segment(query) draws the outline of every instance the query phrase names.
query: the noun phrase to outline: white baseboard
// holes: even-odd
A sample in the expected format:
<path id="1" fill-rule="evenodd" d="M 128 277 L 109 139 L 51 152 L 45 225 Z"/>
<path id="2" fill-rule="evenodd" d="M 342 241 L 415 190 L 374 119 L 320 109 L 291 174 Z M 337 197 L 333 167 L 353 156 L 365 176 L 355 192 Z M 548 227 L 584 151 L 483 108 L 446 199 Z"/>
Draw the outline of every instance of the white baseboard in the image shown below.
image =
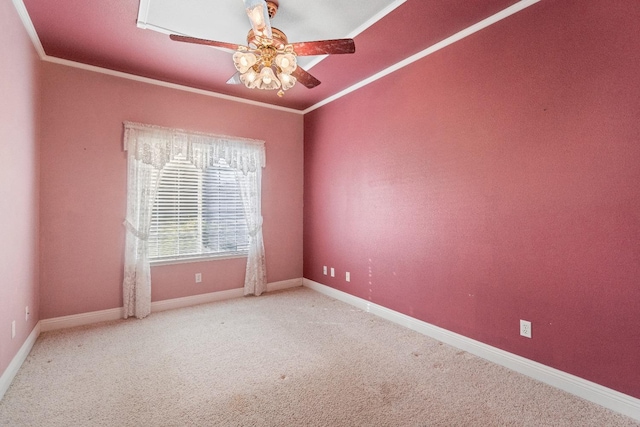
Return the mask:
<path id="1" fill-rule="evenodd" d="M 302 285 L 318 292 L 395 323 L 500 365 L 607 408 L 640 421 L 640 399 L 635 398 L 576 376 L 491 346 L 384 307 L 305 278 Z"/>
<path id="2" fill-rule="evenodd" d="M 303 278 L 297 278 L 295 279 L 291 279 L 277 282 L 269 283 L 267 285 L 267 292 L 271 292 L 298 287 L 303 287 Z"/>
<path id="3" fill-rule="evenodd" d="M 98 311 L 41 320 L 40 323 L 40 331 L 43 332 L 80 326 L 107 321 L 122 319 L 124 313 L 122 307 Z M 157 301 L 151 303 L 151 312 L 158 312 L 208 303 L 230 299 L 243 297 L 243 288 L 228 290 L 196 295 L 172 299 Z M 267 292 L 271 292 L 279 290 L 302 286 L 302 278 L 297 278 L 267 284 Z"/>
<path id="4" fill-rule="evenodd" d="M 41 327 L 40 322 L 38 322 L 23 344 L 6 369 L 0 377 L 0 400 L 1 400 L 24 362 L 29 354 L 39 335 Z"/>
<path id="5" fill-rule="evenodd" d="M 209 293 L 158 301 L 151 303 L 151 313 L 187 307 L 214 302 L 243 297 L 243 289 L 241 288 L 234 289 Z"/>
<path id="6" fill-rule="evenodd" d="M 107 321 L 111 321 L 121 319 L 123 318 L 123 309 L 121 306 L 120 308 L 116 308 L 98 311 L 65 316 L 40 320 L 41 332 L 44 332 L 81 326 Z"/>
<path id="7" fill-rule="evenodd" d="M 244 293 L 243 287 L 229 290 L 172 299 L 152 302 L 151 307 L 151 312 L 157 312 L 174 309 L 187 307 L 214 302 L 219 301 L 243 297 Z M 297 278 L 267 284 L 266 292 L 271 292 L 279 290 L 302 286 L 302 278 Z"/>

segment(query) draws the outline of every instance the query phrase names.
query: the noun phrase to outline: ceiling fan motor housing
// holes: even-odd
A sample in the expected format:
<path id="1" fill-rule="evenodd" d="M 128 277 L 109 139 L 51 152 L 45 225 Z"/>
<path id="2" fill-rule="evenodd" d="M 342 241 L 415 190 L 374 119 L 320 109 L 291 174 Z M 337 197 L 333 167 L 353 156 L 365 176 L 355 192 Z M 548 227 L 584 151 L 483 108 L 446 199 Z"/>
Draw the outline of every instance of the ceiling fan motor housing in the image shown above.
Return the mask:
<path id="1" fill-rule="evenodd" d="M 272 45 L 277 49 L 283 49 L 288 43 L 287 37 L 284 32 L 272 26 Z M 247 38 L 247 44 L 252 47 L 257 48 L 264 44 L 261 38 L 256 37 L 252 28 L 248 33 Z"/>

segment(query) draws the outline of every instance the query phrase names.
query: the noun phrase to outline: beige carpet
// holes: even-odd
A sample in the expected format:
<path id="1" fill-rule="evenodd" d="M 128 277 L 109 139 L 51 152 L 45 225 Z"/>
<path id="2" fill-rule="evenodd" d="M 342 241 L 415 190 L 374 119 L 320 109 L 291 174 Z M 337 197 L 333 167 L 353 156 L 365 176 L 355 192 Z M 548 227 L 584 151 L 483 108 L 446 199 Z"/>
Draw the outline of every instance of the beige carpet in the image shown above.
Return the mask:
<path id="1" fill-rule="evenodd" d="M 639 426 L 632 420 L 548 386 L 304 288 L 153 314 L 143 321 L 132 319 L 66 330 L 43 333 L 0 404 L 0 426 L 460 426 Z"/>

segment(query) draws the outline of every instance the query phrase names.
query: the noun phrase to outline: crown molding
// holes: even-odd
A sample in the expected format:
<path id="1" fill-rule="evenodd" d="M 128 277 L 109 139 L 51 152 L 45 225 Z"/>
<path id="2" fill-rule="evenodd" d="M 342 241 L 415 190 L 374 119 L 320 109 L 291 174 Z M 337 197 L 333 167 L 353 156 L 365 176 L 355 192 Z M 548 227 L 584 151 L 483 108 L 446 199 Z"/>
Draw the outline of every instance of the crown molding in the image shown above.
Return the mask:
<path id="1" fill-rule="evenodd" d="M 387 68 L 360 82 L 355 84 L 344 90 L 304 110 L 302 114 L 306 114 L 345 96 L 365 86 L 389 75 L 417 61 L 459 41 L 506 18 L 531 6 L 539 2 L 541 0 L 523 0 L 519 2 L 447 38 Z"/>
<path id="2" fill-rule="evenodd" d="M 46 56 L 44 49 L 40 41 L 34 26 L 29 15 L 25 5 L 22 0 L 11 0 L 22 22 L 24 27 L 28 34 L 37 53 L 41 60 L 45 58 Z"/>
<path id="3" fill-rule="evenodd" d="M 246 99 L 195 88 L 131 74 L 68 60 L 45 55 L 43 61 L 85 70 L 153 85 L 202 95 L 264 108 L 282 111 L 297 114 L 304 114 L 301 110 L 294 109 Z"/>
<path id="4" fill-rule="evenodd" d="M 150 84 L 245 104 L 297 114 L 304 115 L 360 89 L 438 51 L 529 7 L 539 2 L 541 0 L 522 0 L 483 20 L 385 69 L 364 80 L 349 87 L 303 110 L 294 109 L 222 94 L 216 92 L 193 88 L 188 86 L 166 82 L 158 80 L 81 63 L 50 56 L 46 54 L 22 0 L 12 0 L 14 5 L 33 44 L 41 60 L 67 66 Z M 387 8 L 358 28 L 355 32 L 358 33 L 372 25 L 384 16 L 405 2 L 407 0 L 398 0 Z"/>

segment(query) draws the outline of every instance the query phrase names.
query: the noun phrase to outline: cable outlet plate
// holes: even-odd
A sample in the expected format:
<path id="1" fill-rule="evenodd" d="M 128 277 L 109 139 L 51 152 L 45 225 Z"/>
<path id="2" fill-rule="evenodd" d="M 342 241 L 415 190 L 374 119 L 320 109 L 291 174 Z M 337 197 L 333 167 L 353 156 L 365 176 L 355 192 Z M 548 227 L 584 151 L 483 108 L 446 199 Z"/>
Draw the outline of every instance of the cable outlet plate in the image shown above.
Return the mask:
<path id="1" fill-rule="evenodd" d="M 529 321 L 524 320 L 520 320 L 520 335 L 524 337 L 531 338 L 532 338 L 531 329 L 531 322 Z"/>

